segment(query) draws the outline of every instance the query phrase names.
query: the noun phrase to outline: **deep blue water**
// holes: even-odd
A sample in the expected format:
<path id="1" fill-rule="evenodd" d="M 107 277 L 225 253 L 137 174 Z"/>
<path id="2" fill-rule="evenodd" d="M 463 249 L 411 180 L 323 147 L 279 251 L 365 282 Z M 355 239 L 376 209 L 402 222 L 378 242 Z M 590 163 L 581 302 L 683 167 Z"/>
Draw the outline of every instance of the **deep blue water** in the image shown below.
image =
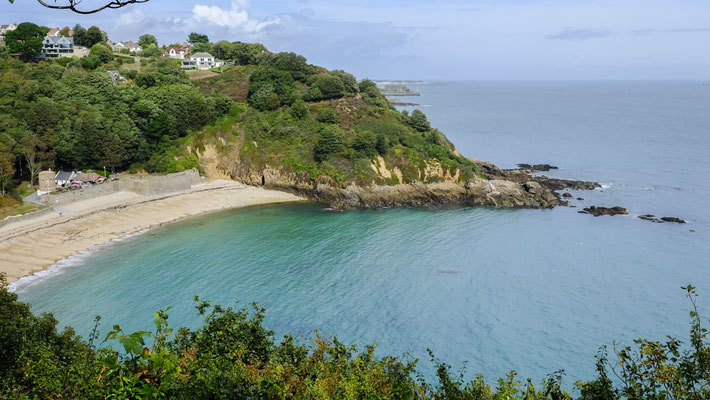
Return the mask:
<path id="1" fill-rule="evenodd" d="M 605 184 L 604 190 L 573 193 L 585 198 L 574 205 L 626 206 L 632 215 L 596 218 L 576 213 L 580 208 L 557 208 L 553 210 L 512 210 L 481 208 L 331 212 L 312 204 L 259 207 L 199 217 L 157 229 L 94 251 L 59 273 L 19 290 L 20 299 L 31 303 L 35 311 L 52 311 L 61 323 L 74 326 L 81 335 L 91 330 L 93 315 L 102 314 L 105 327 L 119 322 L 129 329 L 150 328 L 152 312 L 172 305 L 170 324 L 196 326 L 200 322 L 191 298 L 195 295 L 224 304 L 258 302 L 267 308 L 267 325 L 278 333 L 312 334 L 316 329 L 352 344 L 378 343 L 380 354 L 408 354 L 422 359 L 422 371 L 431 373 L 425 350 L 430 347 L 439 358 L 457 367 L 468 360 L 468 370 L 496 379 L 512 368 L 537 381 L 559 368 L 567 370 L 567 383 L 594 376 L 594 355 L 600 345 L 629 344 L 635 337 L 663 338 L 668 334 L 684 337 L 688 329 L 688 303 L 679 287 L 690 282 L 700 288 L 700 307 L 710 313 L 710 212 L 710 178 L 710 88 L 695 82 L 488 82 L 418 87 L 423 96 L 416 98 L 435 126 L 445 132 L 463 154 L 511 168 L 517 163 L 551 163 L 561 167 L 550 176 L 595 180 Z M 644 213 L 685 218 L 689 224 L 655 224 L 635 218 Z"/>

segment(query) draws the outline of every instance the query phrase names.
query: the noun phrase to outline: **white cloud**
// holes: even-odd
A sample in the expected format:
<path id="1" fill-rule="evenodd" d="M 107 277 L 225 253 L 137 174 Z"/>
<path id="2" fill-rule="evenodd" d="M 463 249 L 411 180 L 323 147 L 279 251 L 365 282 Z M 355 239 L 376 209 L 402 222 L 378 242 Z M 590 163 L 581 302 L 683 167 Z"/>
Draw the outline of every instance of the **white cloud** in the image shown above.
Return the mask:
<path id="1" fill-rule="evenodd" d="M 197 21 L 209 23 L 222 27 L 243 31 L 247 33 L 256 33 L 269 26 L 280 23 L 280 19 L 276 17 L 260 21 L 256 20 L 250 18 L 247 11 L 249 4 L 249 0 L 232 0 L 231 5 L 231 9 L 227 10 L 217 6 L 211 6 L 200 4 L 194 6 L 192 12 L 192 17 Z"/>

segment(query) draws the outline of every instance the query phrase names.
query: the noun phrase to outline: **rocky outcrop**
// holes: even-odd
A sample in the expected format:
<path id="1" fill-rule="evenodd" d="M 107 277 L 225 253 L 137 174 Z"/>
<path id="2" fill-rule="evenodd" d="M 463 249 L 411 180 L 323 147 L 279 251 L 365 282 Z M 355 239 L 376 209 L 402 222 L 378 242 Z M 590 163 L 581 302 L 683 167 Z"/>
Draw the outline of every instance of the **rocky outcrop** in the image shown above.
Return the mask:
<path id="1" fill-rule="evenodd" d="M 373 162 L 372 169 L 380 178 L 380 182 L 353 182 L 339 183 L 327 176 L 311 177 L 308 172 L 295 173 L 286 168 L 267 165 L 255 166 L 240 158 L 238 152 L 234 151 L 216 159 L 210 152 L 204 152 L 199 159 L 210 160 L 215 169 L 238 181 L 251 185 L 287 191 L 339 209 L 402 207 L 421 207 L 451 204 L 479 206 L 522 208 L 549 208 L 567 204 L 556 191 L 560 187 L 597 187 L 597 183 L 557 180 L 550 181 L 547 177 L 534 177 L 522 171 L 504 171 L 490 163 L 477 161 L 478 174 L 462 177 L 459 170 L 444 168 L 436 162 L 429 163 L 421 169 L 421 180 L 431 183 L 416 182 L 385 185 L 381 182 L 403 182 L 402 173 L 396 165 L 385 164 L 385 160 L 380 157 Z"/>
<path id="2" fill-rule="evenodd" d="M 627 209 L 618 206 L 614 207 L 602 207 L 591 206 L 591 207 L 582 209 L 584 210 L 577 213 L 589 214 L 597 217 L 607 215 L 613 216 L 614 215 L 624 215 L 628 214 Z"/>
<path id="3" fill-rule="evenodd" d="M 558 169 L 558 167 L 556 166 L 551 165 L 547 164 L 517 164 L 519 170 L 528 171 L 532 171 L 547 172 L 554 169 Z"/>
<path id="4" fill-rule="evenodd" d="M 686 223 L 686 221 L 676 217 L 664 217 L 658 218 L 651 214 L 644 214 L 646 215 L 642 215 L 638 216 L 638 218 L 644 220 L 656 223 L 670 222 L 684 224 Z"/>

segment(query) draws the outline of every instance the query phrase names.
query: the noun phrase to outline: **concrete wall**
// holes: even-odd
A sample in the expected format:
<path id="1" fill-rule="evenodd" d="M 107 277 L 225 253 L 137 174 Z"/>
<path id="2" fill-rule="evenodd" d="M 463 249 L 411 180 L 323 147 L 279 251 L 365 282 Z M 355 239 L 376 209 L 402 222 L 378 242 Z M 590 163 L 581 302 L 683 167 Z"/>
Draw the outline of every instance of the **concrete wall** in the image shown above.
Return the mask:
<path id="1" fill-rule="evenodd" d="M 54 210 L 50 207 L 49 207 L 33 212 L 17 216 L 10 216 L 0 221 L 0 227 L 4 226 L 11 223 L 20 222 L 32 219 L 42 215 L 54 212 Z"/>
<path id="2" fill-rule="evenodd" d="M 107 182 L 86 188 L 71 190 L 66 192 L 45 194 L 40 197 L 41 204 L 45 204 L 50 206 L 63 205 L 104 196 L 123 191 L 127 191 L 146 196 L 155 196 L 186 191 L 190 189 L 192 185 L 201 183 L 202 179 L 196 169 L 192 169 L 184 172 L 152 177 L 123 179 Z"/>

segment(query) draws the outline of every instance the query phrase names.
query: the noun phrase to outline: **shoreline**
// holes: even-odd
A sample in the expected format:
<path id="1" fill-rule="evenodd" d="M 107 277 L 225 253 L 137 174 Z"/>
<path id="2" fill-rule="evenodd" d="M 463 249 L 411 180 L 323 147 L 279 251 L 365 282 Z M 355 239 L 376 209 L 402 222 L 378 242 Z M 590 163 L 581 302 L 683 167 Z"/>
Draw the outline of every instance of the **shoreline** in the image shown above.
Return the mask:
<path id="1" fill-rule="evenodd" d="M 233 181 L 220 180 L 193 186 L 190 190 L 162 196 L 144 196 L 128 192 L 121 192 L 53 208 L 53 212 L 43 214 L 31 219 L 7 224 L 0 228 L 0 272 L 5 273 L 11 290 L 15 291 L 64 268 L 60 263 L 88 252 L 92 253 L 99 247 L 143 233 L 153 228 L 194 216 L 231 209 L 270 204 L 299 202 L 307 200 L 289 193 L 250 186 Z"/>

